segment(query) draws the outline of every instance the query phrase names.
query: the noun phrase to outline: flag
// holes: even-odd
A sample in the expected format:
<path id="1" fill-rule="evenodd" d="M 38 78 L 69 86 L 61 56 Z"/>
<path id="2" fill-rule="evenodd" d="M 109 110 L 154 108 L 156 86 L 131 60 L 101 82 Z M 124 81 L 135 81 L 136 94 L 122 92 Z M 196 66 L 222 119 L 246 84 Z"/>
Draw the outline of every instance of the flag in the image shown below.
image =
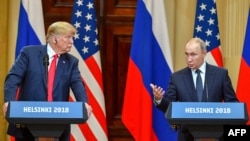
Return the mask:
<path id="1" fill-rule="evenodd" d="M 17 39 L 16 44 L 16 48 L 15 57 L 17 57 L 23 47 L 27 45 L 38 45 L 45 44 L 45 36 L 44 23 L 42 5 L 41 0 L 21 0 L 20 7 L 19 15 L 18 28 Z"/>
<path id="2" fill-rule="evenodd" d="M 27 45 L 38 45 L 45 44 L 45 36 L 44 23 L 42 5 L 41 0 L 21 0 L 20 3 L 19 16 L 18 25 L 17 38 L 16 43 L 15 58 L 17 58 L 22 48 Z M 14 141 L 14 137 L 11 137 L 10 140 L 13 141 Z M 18 97 L 19 92 L 18 91 L 16 97 Z"/>
<path id="3" fill-rule="evenodd" d="M 71 132 L 71 141 L 85 141 L 83 140 L 92 141 L 108 141 L 108 136 L 106 124 L 106 117 L 104 95 L 103 90 L 102 73 L 101 66 L 100 53 L 98 39 L 97 20 L 95 11 L 94 0 L 74 0 L 73 11 L 71 19 L 72 26 L 73 24 L 77 30 L 77 32 L 74 36 L 74 46 L 70 52 L 79 59 L 79 67 L 86 89 L 88 97 L 88 103 L 93 107 L 93 112 L 89 119 L 87 120 L 86 124 L 72 125 Z M 73 96 L 71 96 L 72 100 L 75 100 Z"/>
<path id="4" fill-rule="evenodd" d="M 218 66 L 223 67 L 222 52 L 221 54 L 220 43 L 220 37 L 219 32 L 218 21 L 216 5 L 216 0 L 197 0 L 196 11 L 195 21 L 194 30 L 194 37 L 202 38 L 201 39 L 205 42 L 207 49 L 206 61 L 207 61 L 212 64 Z"/>
<path id="5" fill-rule="evenodd" d="M 171 129 L 170 125 L 166 119 L 163 112 L 156 108 L 156 107 L 153 103 L 153 94 L 149 83 L 153 83 L 164 88 L 167 88 L 169 80 L 173 70 L 172 65 L 172 60 L 170 48 L 170 44 L 168 34 L 166 15 L 165 16 L 164 0 L 137 0 L 137 6 L 134 27 L 131 50 L 129 59 L 127 76 L 122 113 L 122 120 L 124 124 L 136 141 L 161 141 L 165 140 L 172 141 L 176 141 L 176 132 Z"/>
<path id="6" fill-rule="evenodd" d="M 248 17 L 247 25 L 246 27 L 245 38 L 242 55 L 239 72 L 238 78 L 238 82 L 236 92 L 238 98 L 240 102 L 245 102 L 247 106 L 248 112 L 249 117 L 250 115 L 250 102 L 249 93 L 250 89 L 249 85 L 250 75 L 250 55 L 249 57 L 250 51 L 250 12 L 249 10 Z M 247 124 L 250 124 L 250 123 L 249 119 Z"/>

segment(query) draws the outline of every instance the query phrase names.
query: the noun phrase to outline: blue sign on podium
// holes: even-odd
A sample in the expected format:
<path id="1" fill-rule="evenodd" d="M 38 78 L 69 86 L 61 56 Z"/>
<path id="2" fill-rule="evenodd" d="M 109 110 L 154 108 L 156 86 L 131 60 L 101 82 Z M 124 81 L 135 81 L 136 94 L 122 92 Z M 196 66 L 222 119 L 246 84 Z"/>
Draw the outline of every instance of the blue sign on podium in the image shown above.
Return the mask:
<path id="1" fill-rule="evenodd" d="M 53 137 L 58 139 L 59 137 L 67 127 L 71 124 L 78 124 L 85 123 L 88 118 L 84 103 L 82 102 L 61 102 L 33 101 L 13 101 L 9 102 L 8 108 L 6 116 L 7 121 L 11 124 L 19 124 L 23 125 L 29 129 L 32 134 L 35 138 L 44 137 Z"/>
<path id="2" fill-rule="evenodd" d="M 86 110 L 84 104 L 81 102 L 58 102 L 36 101 L 11 101 L 9 104 L 6 118 L 8 122 L 13 123 L 31 124 L 35 123 L 44 124 L 42 123 L 49 124 L 65 124 L 84 123 L 87 119 Z"/>
<path id="3" fill-rule="evenodd" d="M 172 102 L 169 106 L 169 107 L 165 115 L 168 120 L 174 124 L 244 124 L 247 122 L 248 118 L 246 107 L 245 103 L 231 102 Z"/>
<path id="4" fill-rule="evenodd" d="M 221 137 L 223 133 L 223 127 L 226 125 L 245 125 L 248 120 L 248 116 L 245 103 L 233 102 L 178 102 L 171 102 L 165 114 L 166 119 L 168 120 L 170 124 L 175 125 L 179 125 L 184 126 L 189 129 L 189 130 L 195 138 L 215 138 L 217 139 Z"/>

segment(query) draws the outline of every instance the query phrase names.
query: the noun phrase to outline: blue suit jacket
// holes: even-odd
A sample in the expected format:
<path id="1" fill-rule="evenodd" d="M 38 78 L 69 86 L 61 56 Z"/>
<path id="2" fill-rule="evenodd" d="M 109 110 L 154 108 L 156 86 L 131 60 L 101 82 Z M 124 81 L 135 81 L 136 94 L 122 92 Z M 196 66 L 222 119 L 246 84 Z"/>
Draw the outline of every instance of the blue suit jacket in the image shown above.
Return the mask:
<path id="1" fill-rule="evenodd" d="M 221 101 L 230 102 L 238 102 L 234 89 L 233 89 L 231 81 L 228 75 L 228 71 L 226 69 L 217 67 L 209 64 L 206 64 L 205 84 L 203 93 L 202 102 L 223 102 Z M 191 69 L 187 67 L 183 69 L 172 74 L 169 85 L 167 91 L 167 92 L 164 96 L 161 102 L 157 107 L 164 112 L 167 110 L 169 103 L 174 101 L 187 102 L 198 102 L 198 98 L 196 93 L 195 86 L 193 81 Z M 178 140 L 181 141 L 192 141 L 194 140 L 190 133 L 189 132 L 185 127 L 181 127 L 180 132 L 181 134 L 178 135 Z"/>
<path id="2" fill-rule="evenodd" d="M 43 60 L 44 57 L 47 53 L 47 48 L 44 44 L 44 46 L 32 46 L 24 47 L 14 64 L 7 75 L 5 82 L 4 93 L 4 102 L 15 100 L 16 94 L 18 87 L 20 87 L 20 91 L 19 95 L 17 99 L 20 101 L 47 101 L 47 82 L 46 73 L 47 66 L 44 65 Z M 53 94 L 53 101 L 69 101 L 70 88 L 71 88 L 77 101 L 87 102 L 87 97 L 83 82 L 78 67 L 78 59 L 71 55 L 67 53 L 60 55 L 57 65 L 56 74 L 54 85 Z M 11 128 L 8 132 L 11 134 Z"/>
<path id="3" fill-rule="evenodd" d="M 16 91 L 20 85 L 20 92 L 18 100 L 27 101 L 47 101 L 47 84 L 46 71 L 47 67 L 44 66 L 43 59 L 46 53 L 47 55 L 47 50 L 46 46 L 31 46 L 23 48 L 20 54 L 16 61 L 9 72 L 6 78 L 4 92 L 5 93 L 4 100 L 5 102 L 15 100 Z M 67 53 L 61 55 L 58 61 L 54 86 L 53 93 L 53 101 L 69 101 L 69 92 L 71 88 L 77 101 L 87 102 L 87 98 L 83 82 L 81 78 L 80 72 L 78 68 L 78 59 L 71 55 Z"/>

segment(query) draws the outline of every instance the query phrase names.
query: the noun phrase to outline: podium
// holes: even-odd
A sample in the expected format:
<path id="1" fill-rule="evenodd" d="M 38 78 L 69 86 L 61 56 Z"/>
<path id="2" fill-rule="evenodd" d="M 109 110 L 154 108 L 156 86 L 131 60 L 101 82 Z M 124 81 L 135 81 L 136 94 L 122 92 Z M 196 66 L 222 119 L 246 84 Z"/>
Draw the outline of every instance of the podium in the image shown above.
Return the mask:
<path id="1" fill-rule="evenodd" d="M 235 103 L 227 102 L 171 102 L 165 114 L 165 118 L 169 121 L 170 124 L 175 125 L 181 125 L 187 127 L 196 140 L 199 139 L 204 139 L 208 138 L 219 139 L 223 135 L 224 125 L 245 125 L 248 120 L 248 117 L 245 103 L 241 103 L 233 102 Z"/>
<path id="2" fill-rule="evenodd" d="M 87 119 L 87 114 L 84 103 L 82 102 L 56 102 L 36 101 L 11 101 L 10 103 L 9 101 L 8 109 L 6 114 L 6 118 L 9 123 L 18 124 L 26 126 L 30 131 L 37 141 L 40 137 L 46 137 L 55 138 L 55 140 L 58 140 L 60 136 L 67 127 L 71 124 L 76 124 L 85 123 Z"/>

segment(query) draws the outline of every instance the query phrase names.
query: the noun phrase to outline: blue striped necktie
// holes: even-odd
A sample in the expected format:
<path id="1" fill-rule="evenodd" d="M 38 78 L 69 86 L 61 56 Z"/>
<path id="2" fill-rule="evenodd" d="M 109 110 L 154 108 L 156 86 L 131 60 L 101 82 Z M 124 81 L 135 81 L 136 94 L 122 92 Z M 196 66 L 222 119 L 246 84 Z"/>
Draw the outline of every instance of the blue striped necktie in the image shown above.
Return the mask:
<path id="1" fill-rule="evenodd" d="M 197 75 L 196 82 L 196 90 L 199 102 L 200 101 L 202 101 L 203 88 L 201 76 L 200 74 L 201 72 L 198 68 L 196 71 Z"/>

